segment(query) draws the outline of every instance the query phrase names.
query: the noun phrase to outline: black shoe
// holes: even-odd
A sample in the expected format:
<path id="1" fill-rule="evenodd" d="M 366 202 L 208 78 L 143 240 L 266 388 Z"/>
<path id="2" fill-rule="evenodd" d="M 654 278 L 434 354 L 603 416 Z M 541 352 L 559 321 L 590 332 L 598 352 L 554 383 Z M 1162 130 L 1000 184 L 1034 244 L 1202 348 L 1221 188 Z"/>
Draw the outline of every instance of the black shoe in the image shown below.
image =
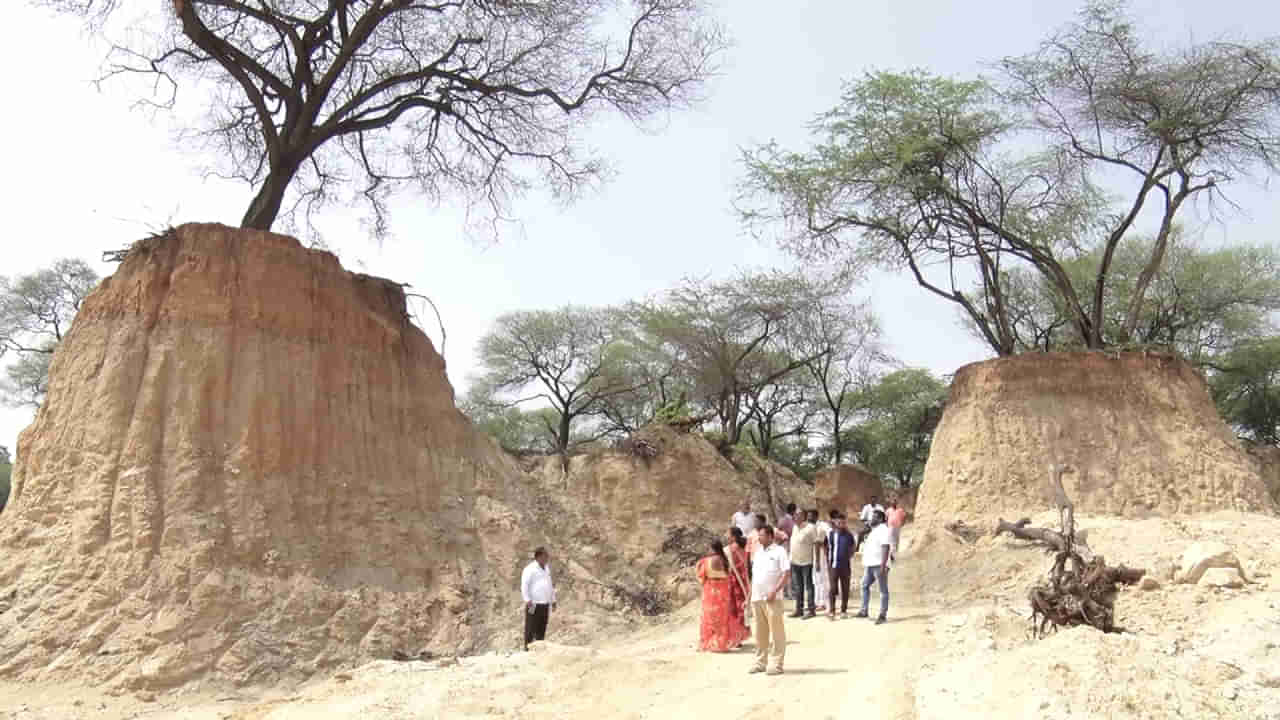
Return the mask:
<path id="1" fill-rule="evenodd" d="M 796 612 L 789 614 L 788 617 L 796 619 L 802 618 L 803 617 L 802 613 L 798 612 Z"/>
<path id="2" fill-rule="evenodd" d="M 875 624 L 877 625 L 881 625 L 886 623 L 888 619 L 884 616 L 880 616 L 876 619 Z"/>
<path id="3" fill-rule="evenodd" d="M 860 611 L 854 615 L 854 617 L 859 618 L 868 618 L 869 616 L 867 612 L 863 611 Z"/>
<path id="4" fill-rule="evenodd" d="M 804 619 L 807 619 L 814 618 L 816 615 L 815 611 L 811 610 L 804 615 Z"/>

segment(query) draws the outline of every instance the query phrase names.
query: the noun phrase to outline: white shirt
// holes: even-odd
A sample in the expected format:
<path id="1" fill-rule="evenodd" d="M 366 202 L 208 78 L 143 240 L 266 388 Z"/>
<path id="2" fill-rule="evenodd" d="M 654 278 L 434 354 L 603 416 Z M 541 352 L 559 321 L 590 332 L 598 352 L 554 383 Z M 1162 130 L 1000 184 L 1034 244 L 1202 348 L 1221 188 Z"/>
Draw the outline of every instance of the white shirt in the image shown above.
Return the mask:
<path id="1" fill-rule="evenodd" d="M 731 523 L 740 529 L 745 536 L 749 537 L 749 535 L 755 528 L 755 524 L 754 515 L 748 512 L 739 511 L 734 513 Z"/>
<path id="2" fill-rule="evenodd" d="M 790 570 L 790 560 L 788 551 L 775 542 L 767 548 L 762 548 L 756 552 L 752 558 L 752 602 L 759 602 L 766 601 L 770 592 L 777 587 L 781 577 Z"/>
<path id="3" fill-rule="evenodd" d="M 880 504 L 873 505 L 869 503 L 864 505 L 860 512 L 860 520 L 865 524 L 869 525 L 873 517 L 874 512 L 878 510 L 882 512 L 885 510 Z"/>
<path id="4" fill-rule="evenodd" d="M 881 523 L 873 528 L 869 536 L 864 542 L 862 549 L 863 563 L 865 567 L 877 567 L 881 565 L 884 557 L 884 546 L 893 546 L 890 528 L 887 523 Z"/>
<path id="5" fill-rule="evenodd" d="M 536 560 L 529 563 L 522 572 L 521 584 L 522 598 L 525 603 L 544 604 L 552 604 L 556 602 L 554 589 L 549 568 L 542 568 Z"/>
<path id="6" fill-rule="evenodd" d="M 820 520 L 816 524 L 819 535 L 818 543 L 826 543 L 832 529 L 831 525 L 825 521 Z M 825 567 L 825 556 L 828 551 L 824 549 L 820 551 L 815 545 L 815 562 L 820 563 Z"/>

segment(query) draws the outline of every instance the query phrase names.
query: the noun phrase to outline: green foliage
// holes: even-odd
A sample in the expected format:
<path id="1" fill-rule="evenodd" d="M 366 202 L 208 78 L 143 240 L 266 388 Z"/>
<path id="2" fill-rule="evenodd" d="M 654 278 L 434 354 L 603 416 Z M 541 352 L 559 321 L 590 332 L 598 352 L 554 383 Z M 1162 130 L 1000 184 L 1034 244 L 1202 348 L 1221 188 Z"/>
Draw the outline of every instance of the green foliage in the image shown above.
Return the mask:
<path id="1" fill-rule="evenodd" d="M 919 481 L 928 456 L 933 432 L 940 418 L 947 392 L 947 386 L 925 369 L 909 368 L 887 374 L 865 390 L 860 402 L 865 409 L 862 421 L 849 429 L 845 440 L 859 463 L 904 488 Z"/>
<path id="2" fill-rule="evenodd" d="M 0 278 L 0 357 L 13 356 L 13 360 L 5 370 L 6 380 L 0 384 L 0 400 L 11 406 L 38 406 L 42 401 L 47 385 L 48 368 L 56 346 L 70 328 L 74 317 L 85 298 L 99 282 L 99 277 L 84 261 L 76 259 L 61 259 L 48 268 L 26 275 Z"/>
<path id="3" fill-rule="evenodd" d="M 1196 247 L 1177 227 L 1170 234 L 1163 264 L 1152 280 L 1133 335 L 1126 338 L 1123 327 L 1126 318 L 1121 310 L 1128 305 L 1155 241 L 1152 237 L 1118 247 L 1113 257 L 1103 304 L 1113 311 L 1104 314 L 1103 335 L 1111 345 L 1170 346 L 1195 363 L 1203 365 L 1239 344 L 1274 332 L 1270 314 L 1280 309 L 1280 249 L 1270 245 L 1229 247 L 1210 249 Z M 1083 345 L 1078 332 L 1073 332 L 1071 315 L 1050 285 L 1027 269 L 1014 269 L 1006 274 L 1004 298 L 1019 351 L 1072 349 Z M 1082 288 L 1096 276 L 1104 254 L 1101 247 L 1063 265 L 1067 272 Z M 970 319 L 967 326 L 976 334 L 980 333 Z"/>
<path id="4" fill-rule="evenodd" d="M 793 153 L 771 143 L 745 152 L 741 206 L 746 223 L 767 228 L 779 223 L 789 230 L 783 246 L 802 258 L 836 258 L 910 272 L 921 287 L 959 306 L 981 338 L 1002 356 L 1036 344 L 1037 328 L 1028 328 L 1009 298 L 1043 288 L 1051 297 L 1051 306 L 1069 320 L 1063 327 L 1038 328 L 1050 334 L 1072 333 L 1090 349 L 1133 340 L 1152 311 L 1147 292 L 1164 262 L 1179 211 L 1196 198 L 1221 194 L 1227 186 L 1256 170 L 1274 171 L 1280 158 L 1280 39 L 1248 44 L 1209 42 L 1166 50 L 1145 46 L 1117 3 L 1092 3 L 1071 24 L 1041 43 L 1033 53 L 1002 60 L 990 81 L 954 79 L 922 71 L 869 73 L 849 84 L 838 105 L 815 120 L 812 148 Z M 1135 269 L 1124 293 L 1113 290 L 1112 255 L 1130 253 Z M 1136 221 L 1140 216 L 1159 220 L 1145 248 Z M 1072 261 L 1097 251 L 1101 261 L 1086 275 Z M 1104 179 L 1124 193 L 1104 193 L 1099 186 Z M 965 285 L 976 276 L 977 292 Z"/>
<path id="5" fill-rule="evenodd" d="M 634 381 L 622 367 L 628 356 L 621 346 L 620 318 L 616 310 L 567 306 L 554 311 L 524 311 L 505 314 L 498 318 L 494 328 L 479 341 L 482 374 L 473 383 L 475 406 L 494 405 L 508 407 L 543 404 L 554 414 L 554 422 L 549 423 L 556 452 L 566 453 L 572 444 L 591 440 L 597 436 L 576 437 L 574 420 L 601 414 L 606 400 L 635 391 Z M 524 440 L 528 433 L 521 432 L 516 435 Z M 521 420 L 515 424 L 523 426 L 528 421 Z"/>
<path id="6" fill-rule="evenodd" d="M 1215 370 L 1210 379 L 1211 393 L 1225 419 L 1242 435 L 1257 443 L 1280 445 L 1280 337 L 1274 336 L 1240 345 L 1215 362 Z"/>

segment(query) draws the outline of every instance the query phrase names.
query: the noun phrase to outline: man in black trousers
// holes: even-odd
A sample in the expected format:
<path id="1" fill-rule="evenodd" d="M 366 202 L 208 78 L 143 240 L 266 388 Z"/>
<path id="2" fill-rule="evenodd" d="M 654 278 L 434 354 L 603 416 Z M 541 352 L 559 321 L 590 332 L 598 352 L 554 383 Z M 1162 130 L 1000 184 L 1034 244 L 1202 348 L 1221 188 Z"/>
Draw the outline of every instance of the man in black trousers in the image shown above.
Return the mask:
<path id="1" fill-rule="evenodd" d="M 527 652 L 530 642 L 544 640 L 549 617 L 556 604 L 555 593 L 549 568 L 549 554 L 544 547 L 538 547 L 534 553 L 534 560 L 525 567 L 522 573 L 521 588 L 525 611 L 524 634 L 524 648 Z"/>
<path id="2" fill-rule="evenodd" d="M 835 606 L 837 594 L 841 597 L 841 614 L 847 617 L 847 610 L 851 577 L 851 567 L 858 543 L 855 537 L 848 529 L 847 522 L 843 515 L 838 515 L 834 520 L 834 526 L 827 539 L 828 564 L 830 576 L 829 584 L 828 617 L 835 620 Z"/>

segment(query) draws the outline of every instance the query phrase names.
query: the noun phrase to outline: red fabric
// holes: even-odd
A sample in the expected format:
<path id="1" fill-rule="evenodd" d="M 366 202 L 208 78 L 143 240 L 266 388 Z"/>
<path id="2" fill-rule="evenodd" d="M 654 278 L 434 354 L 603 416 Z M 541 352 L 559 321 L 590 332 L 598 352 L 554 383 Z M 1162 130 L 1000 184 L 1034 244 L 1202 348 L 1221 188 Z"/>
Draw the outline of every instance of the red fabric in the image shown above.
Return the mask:
<path id="1" fill-rule="evenodd" d="M 888 512 L 887 520 L 890 527 L 900 528 L 905 524 L 906 516 L 906 509 L 899 507 L 890 509 Z"/>
<path id="2" fill-rule="evenodd" d="M 740 583 L 730 572 L 731 588 L 731 613 L 737 622 L 744 630 L 744 639 L 750 635 L 746 623 L 746 614 L 749 603 L 748 593 L 750 586 L 748 567 L 748 561 L 746 552 L 735 544 L 730 545 L 726 550 L 730 562 L 736 570 Z"/>
<path id="3" fill-rule="evenodd" d="M 732 577 L 718 578 L 707 577 L 712 557 L 703 557 L 697 565 L 697 574 L 703 588 L 702 601 L 702 613 L 699 643 L 699 651 L 725 652 L 738 646 L 748 635 L 747 629 L 734 614 L 732 585 L 736 582 Z"/>

